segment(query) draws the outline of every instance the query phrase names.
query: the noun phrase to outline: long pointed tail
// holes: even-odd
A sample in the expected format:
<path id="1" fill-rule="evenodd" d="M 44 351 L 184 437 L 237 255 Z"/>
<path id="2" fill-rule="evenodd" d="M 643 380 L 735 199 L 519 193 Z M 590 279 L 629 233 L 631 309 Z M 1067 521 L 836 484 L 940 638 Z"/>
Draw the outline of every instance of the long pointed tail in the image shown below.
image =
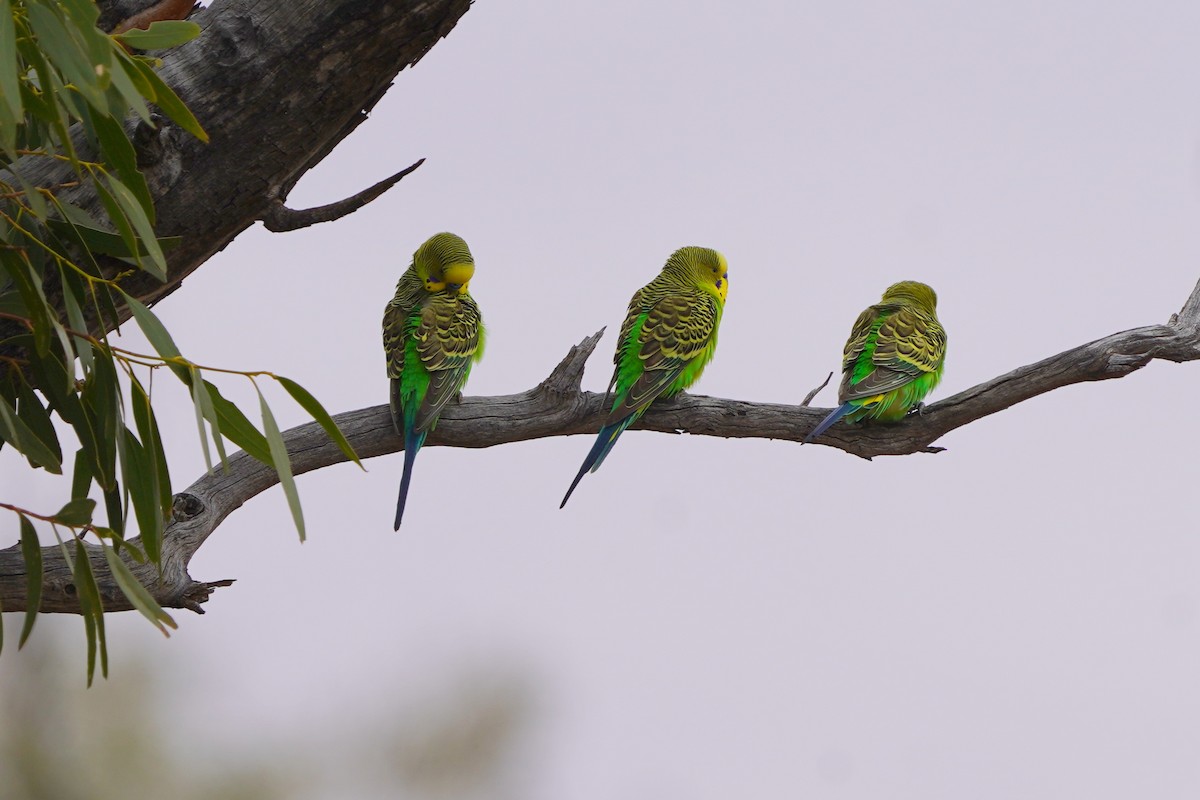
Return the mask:
<path id="1" fill-rule="evenodd" d="M 846 402 L 834 410 L 821 421 L 803 440 L 803 444 L 809 443 L 822 434 L 845 415 L 853 409 L 854 405 L 850 402 Z"/>
<path id="2" fill-rule="evenodd" d="M 599 468 L 620 435 L 633 422 L 631 417 L 616 423 L 604 426 L 599 432 L 596 440 L 560 504 L 560 509 L 563 508 L 586 473 L 595 471 Z"/>
<path id="3" fill-rule="evenodd" d="M 408 432 L 405 436 L 405 446 L 404 461 L 394 524 L 394 530 L 398 531 L 401 525 L 411 478 L 413 465 L 417 454 L 425 439 L 425 433 L 419 434 Z"/>

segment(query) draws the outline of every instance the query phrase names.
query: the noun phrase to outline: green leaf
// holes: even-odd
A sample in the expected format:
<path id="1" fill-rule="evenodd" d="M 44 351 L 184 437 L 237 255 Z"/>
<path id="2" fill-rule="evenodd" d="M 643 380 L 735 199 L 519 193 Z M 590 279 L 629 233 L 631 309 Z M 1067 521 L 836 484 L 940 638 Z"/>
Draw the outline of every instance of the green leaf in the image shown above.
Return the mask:
<path id="1" fill-rule="evenodd" d="M 224 446 L 224 432 L 221 426 L 221 417 L 217 414 L 212 392 L 216 388 L 210 383 L 202 379 L 200 370 L 192 366 L 192 379 L 193 401 L 203 417 L 209 422 L 213 441 L 221 464 L 228 468 L 226 452 Z"/>
<path id="2" fill-rule="evenodd" d="M 56 460 L 61 464 L 62 460 L 62 453 L 55 428 L 46 408 L 42 405 L 41 401 L 19 373 L 17 373 L 18 393 L 17 412 L 18 418 L 22 420 L 38 440 L 50 447 Z"/>
<path id="3" fill-rule="evenodd" d="M 32 35 L 22 36 L 19 30 L 17 44 L 21 57 L 35 69 L 39 85 L 47 101 L 46 105 L 49 115 L 44 118 L 46 123 L 56 134 L 58 143 L 73 164 L 77 164 L 78 159 L 63 114 L 65 109 L 59 101 L 65 91 L 62 83 L 57 74 L 49 65 L 42 50 Z"/>
<path id="4" fill-rule="evenodd" d="M 311 415 L 350 460 L 362 467 L 361 461 L 332 418 L 314 396 L 301 386 L 288 378 L 277 376 L 273 376 L 277 380 L 295 401 Z"/>
<path id="5" fill-rule="evenodd" d="M 258 390 L 264 430 L 274 464 L 289 506 L 301 543 L 306 537 L 304 521 L 298 493 L 296 488 L 288 454 L 280 431 L 272 413 L 262 393 Z"/>
<path id="6" fill-rule="evenodd" d="M 37 355 L 45 356 L 49 350 L 52 328 L 52 322 L 47 303 L 41 289 L 42 276 L 26 261 L 22 259 L 18 253 L 10 251 L 2 254 L 4 265 L 25 305 L 25 314 L 33 323 L 34 342 Z"/>
<path id="7" fill-rule="evenodd" d="M 76 425 L 80 412 L 75 386 L 74 359 L 65 364 L 61 349 L 53 348 L 46 358 L 30 359 L 29 368 L 40 391 L 49 398 L 52 407 L 71 425 Z M 31 336 L 21 337 L 13 337 L 12 342 L 24 346 L 28 346 L 24 339 L 32 340 Z"/>
<path id="8" fill-rule="evenodd" d="M 170 635 L 167 628 L 177 629 L 177 625 L 171 616 L 165 612 L 149 592 L 137 579 L 129 568 L 115 551 L 108 547 L 103 547 L 109 567 L 118 586 L 126 597 L 134 606 L 141 613 L 166 636 Z"/>
<path id="9" fill-rule="evenodd" d="M 174 47 L 191 40 L 200 34 L 201 29 L 198 24 L 184 20 L 163 20 L 152 22 L 146 30 L 133 29 L 113 36 L 119 41 L 129 47 L 142 50 L 155 50 Z"/>
<path id="10" fill-rule="evenodd" d="M 86 497 L 93 478 L 90 462 L 82 448 L 76 452 L 73 472 L 71 493 L 72 497 Z"/>
<path id="11" fill-rule="evenodd" d="M 116 531 L 98 526 L 93 526 L 93 530 L 99 536 L 103 538 L 111 538 L 114 542 L 113 549 L 119 554 L 123 552 L 132 560 L 139 564 L 144 564 L 148 563 L 148 559 L 142 549 L 134 542 L 128 540 L 122 539 Z M 121 545 L 118 547 L 116 543 L 118 540 Z"/>
<path id="12" fill-rule="evenodd" d="M 119 202 L 103 181 L 96 179 L 93 184 L 109 218 L 118 232 L 127 252 L 134 254 L 140 253 L 140 245 L 137 235 L 131 222 L 126 216 Z M 140 268 L 142 263 L 141 259 L 136 259 Z"/>
<path id="13" fill-rule="evenodd" d="M 80 441 L 84 446 L 91 448 L 97 481 L 105 489 L 113 488 L 116 480 L 116 455 L 118 435 L 123 419 L 120 388 L 115 366 L 111 358 L 103 357 L 95 359 L 95 368 L 83 385 L 80 395 L 81 407 L 91 426 L 94 438 Z"/>
<path id="14" fill-rule="evenodd" d="M 22 648 L 32 631 L 40 612 L 42 592 L 43 572 L 42 554 L 35 527 L 24 514 L 19 514 L 21 531 L 21 551 L 25 566 L 27 585 L 27 604 L 24 622 L 17 649 Z"/>
<path id="15" fill-rule="evenodd" d="M 30 183 L 19 173 L 14 172 L 21 187 L 22 192 L 28 206 L 32 213 L 40 219 L 46 218 L 48 214 L 48 210 L 45 199 L 33 184 Z"/>
<path id="16" fill-rule="evenodd" d="M 90 287 L 93 299 L 93 305 L 106 329 L 118 329 L 123 319 L 116 309 L 116 294 L 121 291 L 107 284 L 101 284 L 91 283 Z"/>
<path id="17" fill-rule="evenodd" d="M 46 221 L 47 226 L 57 235 L 70 237 L 92 254 L 98 253 L 124 259 L 129 259 L 147 255 L 148 251 L 140 240 L 135 239 L 137 251 L 130 250 L 122 236 L 106 230 L 86 225 L 74 220 L 70 221 L 52 219 Z M 179 245 L 182 241 L 182 237 L 161 237 L 156 240 L 164 252 Z"/>
<path id="18" fill-rule="evenodd" d="M 6 167 L 19 157 L 15 154 L 19 146 L 28 149 L 35 149 L 35 147 L 27 147 L 25 143 L 39 134 L 35 124 L 30 124 L 30 120 L 14 117 L 8 105 L 4 102 L 3 91 L 0 89 L 0 168 Z"/>
<path id="19" fill-rule="evenodd" d="M 190 133 L 203 142 L 209 142 L 209 137 L 193 114 L 174 92 L 157 74 L 148 64 L 136 58 L 133 62 L 137 67 L 142 76 L 154 89 L 153 100 L 166 115 L 182 128 Z"/>
<path id="20" fill-rule="evenodd" d="M 207 470 L 212 473 L 213 465 L 208 444 L 208 438 L 204 425 L 206 405 L 211 408 L 212 404 L 198 370 L 189 369 L 189 379 L 187 383 L 191 387 L 195 417 Z"/>
<path id="21" fill-rule="evenodd" d="M 133 192 L 121 181 L 110 174 L 96 182 L 107 184 L 121 209 L 136 231 L 142 246 L 146 249 L 149 263 L 142 262 L 141 267 L 163 281 L 167 280 L 166 264 L 165 257 L 159 245 L 149 217 Z"/>
<path id="22" fill-rule="evenodd" d="M 0 0 L 0 99 L 9 110 L 13 118 L 20 121 L 24 114 L 22 107 L 19 74 L 19 67 L 16 44 L 16 33 L 10 0 Z"/>
<path id="23" fill-rule="evenodd" d="M 55 520 L 64 526 L 75 527 L 82 527 L 90 523 L 96 506 L 96 501 L 89 498 L 74 498 L 63 506 L 54 516 Z"/>
<path id="24" fill-rule="evenodd" d="M 141 536 L 148 555 L 156 564 L 160 557 L 164 518 L 157 483 L 158 474 L 147 456 L 144 447 L 126 427 L 123 433 L 123 451 L 122 472 L 126 491 L 131 499 Z"/>
<path id="25" fill-rule="evenodd" d="M 173 359 L 182 358 L 181 353 L 168 332 L 159 319 L 142 303 L 121 290 L 121 295 L 128 306 L 138 325 L 158 354 L 165 359 Z"/>
<path id="26" fill-rule="evenodd" d="M 90 688 L 93 682 L 96 661 L 97 649 L 97 625 L 96 620 L 92 614 L 86 611 L 81 614 L 85 627 L 85 632 L 87 643 L 87 686 Z M 85 602 L 81 599 L 81 607 L 85 606 Z"/>
<path id="27" fill-rule="evenodd" d="M 34 467 L 42 467 L 54 474 L 62 474 L 61 457 L 57 456 L 52 446 L 40 440 L 18 416 L 12 406 L 4 398 L 0 397 L 0 438 L 6 441 L 25 456 Z"/>
<path id="28" fill-rule="evenodd" d="M 95 66 L 92 62 L 92 56 L 48 4 L 32 3 L 27 5 L 28 19 L 38 39 L 38 44 L 50 62 L 60 69 L 76 91 L 92 106 L 99 109 L 104 109 L 103 89 L 107 86 L 108 78 L 101 70 L 99 74 Z"/>
<path id="29" fill-rule="evenodd" d="M 126 133 L 120 120 L 97 113 L 91 115 L 92 125 L 103 152 L 107 165 L 116 171 L 124 185 L 129 188 L 152 225 L 154 221 L 154 206 L 145 178 L 138 168 L 136 152 Z"/>
<path id="30" fill-rule="evenodd" d="M 215 385 L 205 381 L 206 386 L 222 435 L 243 449 L 248 454 L 267 465 L 274 466 L 269 446 L 266 439 L 235 404 L 223 397 Z"/>
<path id="31" fill-rule="evenodd" d="M 107 519 L 109 526 L 119 536 L 123 536 L 125 528 L 126 513 L 127 509 L 123 501 L 123 494 L 119 482 L 110 488 L 104 490 L 103 494 Z M 118 440 L 118 455 L 122 449 L 122 445 Z"/>
<path id="32" fill-rule="evenodd" d="M 131 376 L 131 396 L 135 423 L 142 443 L 157 475 L 156 483 L 159 494 L 159 506 L 165 518 L 170 512 L 173 502 L 173 496 L 168 466 L 160 432 L 149 395 L 136 377 Z"/>
<path id="33" fill-rule="evenodd" d="M 75 539 L 76 551 L 74 562 L 73 577 L 79 600 L 88 640 L 88 687 L 92 684 L 95 672 L 97 649 L 99 652 L 102 676 L 107 677 L 107 654 L 103 607 L 98 587 L 86 549 L 82 541 Z"/>
<path id="34" fill-rule="evenodd" d="M 25 137 L 23 143 L 27 149 L 41 149 L 48 144 L 46 138 L 47 132 L 45 128 L 52 123 L 56 115 L 52 100 L 42 93 L 31 80 L 25 80 L 20 83 L 21 99 L 25 109 L 24 130 Z"/>
<path id="35" fill-rule="evenodd" d="M 122 51 L 117 53 L 117 62 L 112 72 L 113 86 L 129 108 L 133 110 L 144 123 L 152 125 L 152 118 L 145 101 L 145 95 L 138 89 L 144 87 L 147 93 L 152 93 L 152 87 L 144 81 L 136 68 L 129 61 L 129 56 Z"/>
<path id="36" fill-rule="evenodd" d="M 87 331 L 87 323 L 73 287 L 74 281 L 64 275 L 64 288 L 63 297 L 67 312 L 68 322 L 72 329 L 79 331 Z M 80 340 L 76 351 L 86 373 L 95 369 L 95 357 L 92 343 L 85 340 Z M 70 272 L 64 270 L 64 274 Z"/>
<path id="37" fill-rule="evenodd" d="M 114 48 L 111 39 L 97 27 L 100 14 L 98 6 L 94 0 L 57 0 L 68 13 L 67 27 L 86 52 L 96 74 L 99 84 L 103 87 L 108 82 L 108 70 Z"/>
<path id="38" fill-rule="evenodd" d="M 123 69 L 139 97 L 152 102 L 155 97 L 155 91 L 154 84 L 149 81 L 143 73 L 140 64 L 145 58 L 128 54 L 123 49 L 119 49 L 116 54 Z"/>

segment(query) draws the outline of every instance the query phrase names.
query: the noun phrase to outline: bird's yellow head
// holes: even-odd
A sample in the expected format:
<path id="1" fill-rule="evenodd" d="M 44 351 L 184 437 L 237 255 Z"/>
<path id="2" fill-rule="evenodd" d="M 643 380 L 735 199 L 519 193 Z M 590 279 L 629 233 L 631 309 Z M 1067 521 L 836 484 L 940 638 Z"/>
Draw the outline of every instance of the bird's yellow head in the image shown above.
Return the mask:
<path id="1" fill-rule="evenodd" d="M 882 299 L 886 303 L 907 303 L 914 304 L 931 313 L 936 311 L 937 299 L 935 291 L 929 285 L 916 281 L 904 281 L 891 285 L 884 293 Z"/>
<path id="2" fill-rule="evenodd" d="M 689 246 L 678 249 L 668 260 L 664 270 L 676 274 L 717 297 L 723 305 L 727 296 L 729 283 L 727 262 L 724 256 L 716 250 L 702 247 Z"/>
<path id="3" fill-rule="evenodd" d="M 459 294 L 465 294 L 475 269 L 473 258 L 465 241 L 455 234 L 444 232 L 431 237 L 417 249 L 413 257 L 413 267 L 423 282 L 425 290 L 432 293 L 446 290 Z"/>

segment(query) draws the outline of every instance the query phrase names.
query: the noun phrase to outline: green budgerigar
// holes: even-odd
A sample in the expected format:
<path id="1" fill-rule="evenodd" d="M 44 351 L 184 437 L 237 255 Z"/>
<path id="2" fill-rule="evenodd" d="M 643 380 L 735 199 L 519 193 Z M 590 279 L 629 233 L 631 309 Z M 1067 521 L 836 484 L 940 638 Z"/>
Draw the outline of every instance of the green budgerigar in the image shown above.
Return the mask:
<path id="1" fill-rule="evenodd" d="M 937 298 L 933 289 L 926 284 L 914 281 L 904 281 L 891 286 L 884 292 L 881 302 L 871 306 L 862 312 L 855 323 L 843 353 L 843 374 L 839 389 L 839 405 L 803 441 L 809 443 L 843 417 L 852 422 L 867 419 L 889 421 L 901 420 L 936 386 L 942 377 L 946 347 L 946 334 L 936 315 Z"/>
<path id="2" fill-rule="evenodd" d="M 400 278 L 394 298 L 387 304 L 383 319 L 383 338 L 390 384 L 390 407 L 395 430 L 404 437 L 405 449 L 403 469 L 395 518 L 395 531 L 401 526 L 415 457 L 446 404 L 459 393 L 466 382 L 473 364 L 483 356 L 484 330 L 478 306 L 467 291 L 476 266 L 465 240 L 451 233 L 436 233 L 415 251 L 411 265 Z"/>
<path id="3" fill-rule="evenodd" d="M 613 399 L 606 421 L 560 505 L 564 506 L 584 475 L 599 468 L 623 431 L 639 419 L 656 399 L 673 397 L 697 381 L 712 357 L 716 346 L 718 329 L 728 290 L 728 269 L 725 257 L 711 248 L 683 247 L 672 254 L 657 277 L 633 295 L 621 328 L 614 360 L 615 370 L 607 392 Z"/>

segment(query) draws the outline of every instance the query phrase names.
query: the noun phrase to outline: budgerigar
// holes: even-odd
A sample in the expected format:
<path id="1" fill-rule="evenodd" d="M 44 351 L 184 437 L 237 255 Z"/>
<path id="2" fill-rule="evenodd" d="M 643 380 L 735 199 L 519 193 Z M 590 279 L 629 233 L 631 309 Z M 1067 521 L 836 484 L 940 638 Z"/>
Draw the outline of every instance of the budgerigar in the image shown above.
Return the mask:
<path id="1" fill-rule="evenodd" d="M 728 269 L 725 257 L 715 250 L 699 247 L 683 247 L 672 254 L 657 277 L 633 295 L 621 329 L 614 359 L 615 369 L 608 390 L 613 399 L 606 421 L 560 505 L 564 506 L 584 475 L 599 468 L 621 434 L 644 414 L 655 399 L 675 396 L 694 383 L 712 358 L 716 346 L 718 329 L 728 289 Z"/>
<path id="2" fill-rule="evenodd" d="M 843 375 L 839 389 L 839 405 L 803 441 L 810 442 L 843 417 L 852 422 L 867 419 L 893 421 L 901 419 L 937 385 L 942 376 L 946 346 L 946 334 L 936 315 L 937 298 L 933 289 L 926 284 L 914 281 L 904 281 L 891 286 L 884 292 L 881 302 L 871 306 L 861 313 L 854 325 L 843 354 Z"/>
<path id="3" fill-rule="evenodd" d="M 474 273 L 474 262 L 465 240 L 451 233 L 436 233 L 415 251 L 411 265 L 400 278 L 394 298 L 387 304 L 383 319 L 383 338 L 390 384 L 390 405 L 394 426 L 405 439 L 404 462 L 395 519 L 395 530 L 399 529 L 404 512 L 414 459 L 447 403 L 458 394 L 466 382 L 473 364 L 483 356 L 484 332 L 479 308 L 468 292 L 468 284 Z"/>

